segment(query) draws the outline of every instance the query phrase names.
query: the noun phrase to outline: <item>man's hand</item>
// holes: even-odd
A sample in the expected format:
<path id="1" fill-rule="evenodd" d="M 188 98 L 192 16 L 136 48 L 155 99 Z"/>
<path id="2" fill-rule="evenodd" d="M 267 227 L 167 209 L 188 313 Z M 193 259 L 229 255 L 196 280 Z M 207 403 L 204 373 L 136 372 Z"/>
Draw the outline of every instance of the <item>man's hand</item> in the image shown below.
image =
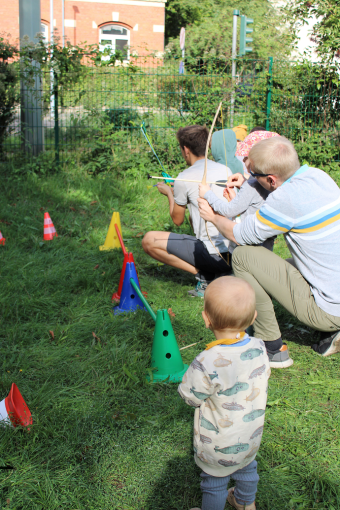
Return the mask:
<path id="1" fill-rule="evenodd" d="M 202 198 L 198 198 L 198 203 L 200 216 L 205 220 L 214 223 L 214 221 L 217 215 L 206 200 Z"/>
<path id="2" fill-rule="evenodd" d="M 238 173 L 234 174 L 228 178 L 227 185 L 230 189 L 231 188 L 235 187 L 240 188 L 245 181 L 246 180 L 242 174 L 241 173 Z"/>
<path id="3" fill-rule="evenodd" d="M 201 184 L 203 183 L 199 184 L 199 196 L 200 198 L 204 198 L 205 193 L 206 193 L 211 190 L 210 186 L 207 184 Z"/>
<path id="4" fill-rule="evenodd" d="M 159 192 L 164 195 L 169 196 L 169 193 L 173 194 L 172 193 L 171 188 L 166 184 L 163 182 L 159 183 L 158 182 L 157 186 L 156 186 Z"/>
<path id="5" fill-rule="evenodd" d="M 236 192 L 232 189 L 227 186 L 224 190 L 223 193 L 223 195 L 228 201 L 229 202 L 236 197 Z"/>

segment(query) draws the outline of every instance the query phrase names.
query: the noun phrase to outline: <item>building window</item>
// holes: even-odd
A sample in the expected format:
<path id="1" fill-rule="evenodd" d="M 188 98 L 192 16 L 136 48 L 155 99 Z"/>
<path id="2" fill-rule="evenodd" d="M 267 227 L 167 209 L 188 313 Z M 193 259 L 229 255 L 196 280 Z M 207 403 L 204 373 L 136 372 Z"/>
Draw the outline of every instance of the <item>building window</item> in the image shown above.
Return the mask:
<path id="1" fill-rule="evenodd" d="M 44 43 L 47 44 L 48 44 L 49 41 L 48 36 L 48 26 L 46 24 L 42 23 L 41 24 L 41 31 Z"/>
<path id="2" fill-rule="evenodd" d="M 104 25 L 100 30 L 100 36 L 99 43 L 100 51 L 106 50 L 113 54 L 119 51 L 125 61 L 129 60 L 130 31 L 126 28 L 118 25 Z M 107 55 L 101 58 L 104 60 L 109 60 L 111 56 Z"/>

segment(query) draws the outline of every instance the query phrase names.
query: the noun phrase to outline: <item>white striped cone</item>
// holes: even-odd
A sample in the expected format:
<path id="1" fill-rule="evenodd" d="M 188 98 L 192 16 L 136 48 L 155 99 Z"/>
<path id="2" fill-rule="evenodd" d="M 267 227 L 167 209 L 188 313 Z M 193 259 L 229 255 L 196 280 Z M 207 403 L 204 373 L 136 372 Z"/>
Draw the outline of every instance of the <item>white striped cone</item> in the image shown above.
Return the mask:
<path id="1" fill-rule="evenodd" d="M 6 399 L 4 399 L 4 400 L 0 402 L 0 422 L 5 422 L 3 423 L 11 425 L 13 426 L 10 420 L 8 412 L 6 406 L 6 402 L 5 404 Z"/>
<path id="2" fill-rule="evenodd" d="M 33 423 L 31 413 L 16 384 L 13 383 L 10 391 L 8 396 L 4 400 L 0 402 L 0 423 L 12 425 L 14 427 L 20 426 L 27 427 Z"/>
<path id="3" fill-rule="evenodd" d="M 46 240 L 52 240 L 54 236 L 58 236 L 55 228 L 50 217 L 48 212 L 45 212 L 44 215 L 44 235 L 43 239 Z"/>
<path id="4" fill-rule="evenodd" d="M 1 230 L 0 233 L 0 245 L 5 245 L 5 243 L 6 239 L 2 236 Z"/>

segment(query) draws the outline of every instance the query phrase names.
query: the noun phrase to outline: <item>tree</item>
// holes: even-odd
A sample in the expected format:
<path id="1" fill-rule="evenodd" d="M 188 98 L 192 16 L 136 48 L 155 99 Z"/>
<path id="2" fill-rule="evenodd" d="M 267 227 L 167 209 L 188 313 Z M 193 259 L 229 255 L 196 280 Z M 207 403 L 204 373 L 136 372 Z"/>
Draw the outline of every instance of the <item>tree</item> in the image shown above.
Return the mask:
<path id="1" fill-rule="evenodd" d="M 180 56 L 178 37 L 181 26 L 186 26 L 186 56 L 195 58 L 210 57 L 229 59 L 231 55 L 233 11 L 236 6 L 242 14 L 254 19 L 253 46 L 254 51 L 248 57 L 264 59 L 270 56 L 285 56 L 290 54 L 294 38 L 294 34 L 285 23 L 283 15 L 279 10 L 275 8 L 269 0 L 241 0 L 236 4 L 231 0 L 204 0 L 197 2 L 190 0 L 170 0 L 166 5 L 166 32 L 168 43 L 166 50 L 173 55 Z"/>
<path id="2" fill-rule="evenodd" d="M 287 4 L 287 18 L 295 29 L 302 25 L 307 24 L 309 19 L 316 18 L 317 21 L 313 28 L 311 35 L 315 43 L 317 44 L 316 51 L 323 61 L 333 61 L 335 57 L 340 58 L 340 4 L 339 0 L 319 0 L 315 1 L 301 0 L 293 0 Z"/>

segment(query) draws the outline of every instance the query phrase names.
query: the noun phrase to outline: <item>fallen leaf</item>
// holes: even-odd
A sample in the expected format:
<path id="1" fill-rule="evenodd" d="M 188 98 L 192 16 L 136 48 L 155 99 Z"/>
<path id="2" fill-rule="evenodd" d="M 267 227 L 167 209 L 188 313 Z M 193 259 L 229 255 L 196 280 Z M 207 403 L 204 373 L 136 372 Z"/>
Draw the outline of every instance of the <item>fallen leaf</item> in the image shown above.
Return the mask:
<path id="1" fill-rule="evenodd" d="M 75 357 L 79 357 L 79 355 L 75 355 Z"/>
<path id="2" fill-rule="evenodd" d="M 86 215 L 86 211 L 82 210 L 79 212 L 83 215 Z"/>
<path id="3" fill-rule="evenodd" d="M 98 341 L 100 342 L 100 338 L 98 337 L 97 336 L 94 332 L 92 332 L 93 338 Z"/>
<path id="4" fill-rule="evenodd" d="M 168 310 L 167 310 L 170 316 L 175 317 L 176 315 L 172 310 L 172 308 L 168 308 Z"/>
<path id="5" fill-rule="evenodd" d="M 95 270 L 99 268 L 99 264 L 98 264 L 92 269 Z"/>
<path id="6" fill-rule="evenodd" d="M 44 209 L 44 207 L 42 207 L 38 210 L 43 211 Z"/>
<path id="7" fill-rule="evenodd" d="M 77 210 L 73 207 L 70 207 L 70 210 L 75 211 Z"/>
<path id="8" fill-rule="evenodd" d="M 104 275 L 105 275 L 105 271 L 101 274 Z"/>
<path id="9" fill-rule="evenodd" d="M 49 330 L 49 332 L 51 336 L 51 337 L 54 341 L 55 336 L 53 331 L 51 330 Z"/>
<path id="10" fill-rule="evenodd" d="M 136 234 L 136 237 L 139 237 L 145 235 L 143 233 L 140 233 Z"/>
<path id="11" fill-rule="evenodd" d="M 13 222 L 9 222 L 5 220 L 0 220 L 0 223 L 3 223 L 7 225 L 11 225 L 12 223 Z"/>
<path id="12" fill-rule="evenodd" d="M 16 203 L 13 203 L 12 206 L 15 207 L 16 207 Z"/>
<path id="13" fill-rule="evenodd" d="M 98 201 L 93 201 L 89 204 L 91 205 L 95 205 L 97 202 Z"/>

